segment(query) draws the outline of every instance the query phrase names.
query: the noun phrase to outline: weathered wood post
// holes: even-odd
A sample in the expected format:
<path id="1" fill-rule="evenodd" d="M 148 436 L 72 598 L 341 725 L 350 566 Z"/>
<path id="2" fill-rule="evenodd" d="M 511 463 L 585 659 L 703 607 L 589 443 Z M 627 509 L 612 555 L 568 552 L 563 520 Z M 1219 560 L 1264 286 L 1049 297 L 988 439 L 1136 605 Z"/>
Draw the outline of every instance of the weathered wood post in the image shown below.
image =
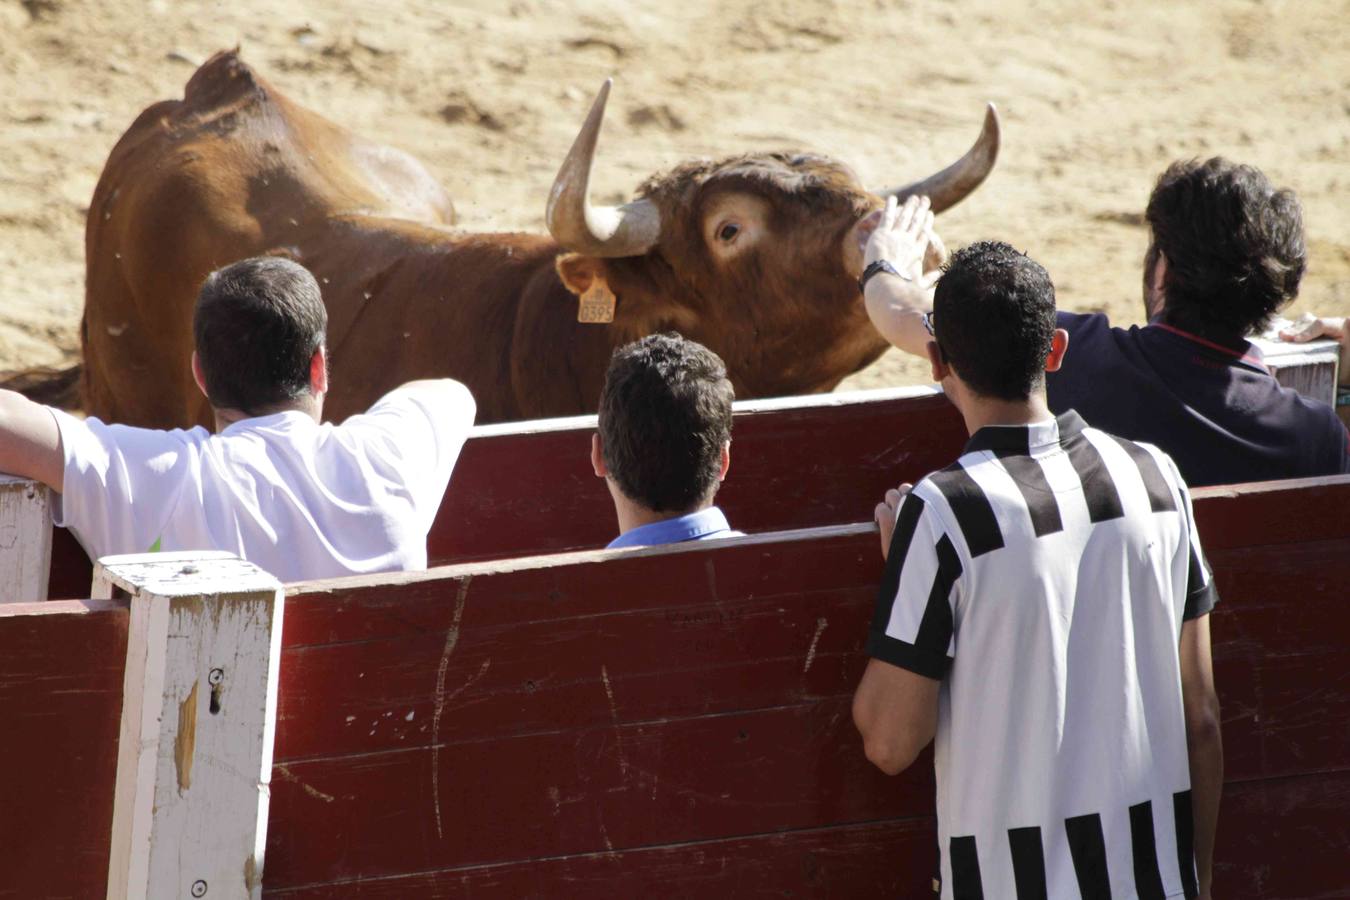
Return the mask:
<path id="1" fill-rule="evenodd" d="M 46 599 L 51 555 L 52 527 L 49 490 L 43 483 L 0 473 L 0 603 L 32 602 Z"/>
<path id="2" fill-rule="evenodd" d="M 107 898 L 260 898 L 275 723 L 283 596 L 279 581 L 256 567 L 224 552 L 138 554 L 103 558 L 94 568 L 94 598 L 128 595 L 131 604 L 107 894 Z"/>

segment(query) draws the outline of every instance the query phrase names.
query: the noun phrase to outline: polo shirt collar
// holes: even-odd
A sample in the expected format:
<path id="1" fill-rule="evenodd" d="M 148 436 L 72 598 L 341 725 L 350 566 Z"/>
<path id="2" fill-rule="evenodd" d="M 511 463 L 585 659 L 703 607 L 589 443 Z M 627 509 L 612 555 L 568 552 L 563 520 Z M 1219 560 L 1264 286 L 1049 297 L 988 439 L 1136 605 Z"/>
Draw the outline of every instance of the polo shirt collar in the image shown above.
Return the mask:
<path id="1" fill-rule="evenodd" d="M 1055 418 L 1026 425 L 991 425 L 982 427 L 971 436 L 964 449 L 963 454 L 987 450 L 1000 454 L 1030 455 L 1035 449 L 1060 443 L 1064 439 L 1078 435 L 1086 426 L 1084 420 L 1072 409 Z"/>
<path id="2" fill-rule="evenodd" d="M 1270 375 L 1269 370 L 1264 362 L 1263 354 L 1259 347 L 1246 340 L 1239 341 L 1237 345 L 1225 345 L 1199 336 L 1163 322 L 1156 316 L 1147 326 L 1164 334 L 1183 339 L 1208 351 L 1229 363 L 1258 371 Z"/>
<path id="3" fill-rule="evenodd" d="M 699 539 L 731 529 L 723 512 L 714 505 L 702 510 L 631 529 L 609 543 L 606 549 L 641 546 L 651 546 L 676 543 Z"/>

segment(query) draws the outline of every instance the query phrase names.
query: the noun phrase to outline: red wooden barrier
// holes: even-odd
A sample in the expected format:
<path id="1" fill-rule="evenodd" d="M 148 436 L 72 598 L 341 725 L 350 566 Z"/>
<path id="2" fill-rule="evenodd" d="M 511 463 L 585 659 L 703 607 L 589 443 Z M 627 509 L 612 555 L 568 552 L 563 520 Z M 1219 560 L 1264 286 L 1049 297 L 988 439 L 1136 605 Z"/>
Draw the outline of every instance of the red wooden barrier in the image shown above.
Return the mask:
<path id="1" fill-rule="evenodd" d="M 962 420 L 944 396 L 919 388 L 740 403 L 735 417 L 732 470 L 718 499 L 736 528 L 747 531 L 783 530 L 864 520 L 885 489 L 948 464 L 958 454 L 966 438 Z M 609 493 L 590 468 L 589 451 L 596 420 L 591 416 L 478 428 L 465 446 L 427 544 L 433 565 L 603 547 L 618 532 Z M 91 564 L 66 530 L 55 530 L 50 597 L 79 597 L 88 591 Z"/>
<path id="2" fill-rule="evenodd" d="M 866 764 L 848 712 L 881 563 L 872 529 L 856 526 L 646 551 L 474 564 L 384 579 L 354 579 L 291 586 L 287 604 L 265 891 L 276 897 L 736 896 L 759 890 L 807 896 L 926 896 L 934 857 L 931 764 L 926 757 L 899 779 L 886 779 Z M 1350 622 L 1350 478 L 1197 491 L 1196 512 L 1223 598 L 1214 618 L 1216 669 L 1223 706 L 1228 782 L 1221 823 L 1218 894 L 1259 898 L 1301 898 L 1350 894 L 1350 649 L 1343 637 Z M 98 896 L 105 873 L 125 611 L 63 603 L 0 609 L 0 717 L 13 737 L 0 743 L 0 769 L 8 773 L 0 800 L 0 897 Z"/>

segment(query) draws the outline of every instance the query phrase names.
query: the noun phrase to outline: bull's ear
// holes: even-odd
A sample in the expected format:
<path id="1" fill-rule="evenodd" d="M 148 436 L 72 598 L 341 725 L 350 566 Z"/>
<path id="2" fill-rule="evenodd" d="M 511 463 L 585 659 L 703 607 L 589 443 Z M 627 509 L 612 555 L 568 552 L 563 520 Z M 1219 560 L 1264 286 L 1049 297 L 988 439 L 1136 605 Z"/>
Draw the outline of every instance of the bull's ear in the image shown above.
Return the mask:
<path id="1" fill-rule="evenodd" d="M 604 260 L 575 253 L 566 253 L 559 256 L 556 261 L 556 269 L 565 287 L 574 294 L 579 296 L 585 293 L 597 279 L 607 281 Z"/>

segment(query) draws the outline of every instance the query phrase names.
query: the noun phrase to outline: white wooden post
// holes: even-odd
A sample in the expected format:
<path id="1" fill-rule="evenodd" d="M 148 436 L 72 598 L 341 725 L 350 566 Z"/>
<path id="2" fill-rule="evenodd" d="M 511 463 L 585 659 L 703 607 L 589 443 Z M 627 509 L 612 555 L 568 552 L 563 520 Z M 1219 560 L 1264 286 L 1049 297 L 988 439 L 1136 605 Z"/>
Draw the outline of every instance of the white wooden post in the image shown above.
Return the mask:
<path id="1" fill-rule="evenodd" d="M 130 616 L 107 896 L 119 900 L 147 898 L 260 898 L 275 723 L 283 600 L 281 586 L 273 576 L 224 552 L 145 554 L 105 557 L 94 567 L 93 597 L 130 596 Z"/>
<path id="2" fill-rule="evenodd" d="M 52 527 L 49 491 L 44 484 L 29 479 L 0 474 L 0 603 L 44 601 L 47 597 L 51 553 Z"/>

